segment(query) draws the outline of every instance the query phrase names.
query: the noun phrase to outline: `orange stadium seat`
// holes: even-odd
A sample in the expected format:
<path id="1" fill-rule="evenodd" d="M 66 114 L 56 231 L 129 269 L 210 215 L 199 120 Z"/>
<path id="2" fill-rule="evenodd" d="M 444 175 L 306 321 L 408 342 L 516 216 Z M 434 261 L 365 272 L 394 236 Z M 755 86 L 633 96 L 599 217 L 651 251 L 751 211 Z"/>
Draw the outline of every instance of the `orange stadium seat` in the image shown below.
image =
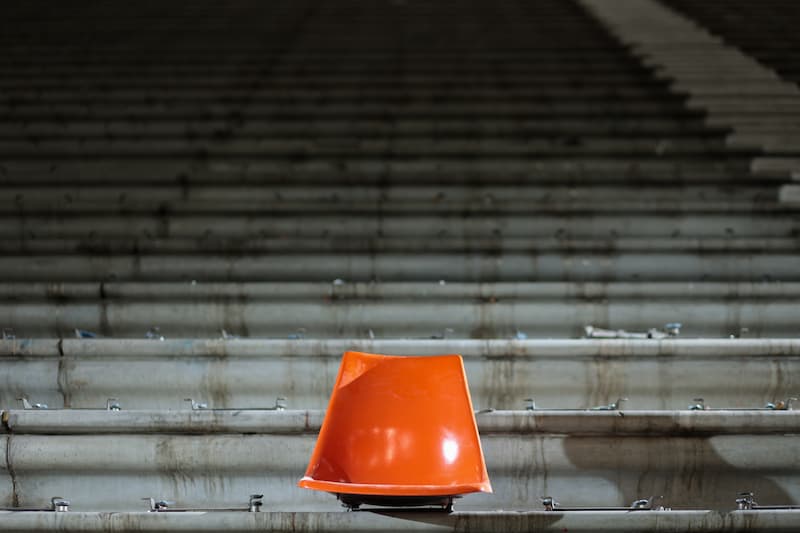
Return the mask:
<path id="1" fill-rule="evenodd" d="M 392 356 L 354 352 L 345 352 L 321 430 L 304 477 L 299 482 L 300 487 L 334 493 L 347 507 L 357 507 L 363 503 L 381 505 L 440 505 L 451 508 L 452 498 L 467 493 L 492 491 L 485 465 L 461 355 L 423 356 Z"/>

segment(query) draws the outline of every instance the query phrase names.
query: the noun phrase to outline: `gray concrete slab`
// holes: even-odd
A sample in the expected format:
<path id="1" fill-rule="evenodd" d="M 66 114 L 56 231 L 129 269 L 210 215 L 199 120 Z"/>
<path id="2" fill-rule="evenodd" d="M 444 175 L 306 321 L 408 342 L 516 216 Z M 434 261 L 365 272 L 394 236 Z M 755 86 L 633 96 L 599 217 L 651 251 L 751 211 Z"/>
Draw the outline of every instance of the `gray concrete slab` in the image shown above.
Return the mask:
<path id="1" fill-rule="evenodd" d="M 623 404 L 618 411 L 574 410 L 551 410 L 547 409 L 479 412 L 475 417 L 481 434 L 522 435 L 551 434 L 582 436 L 663 436 L 669 438 L 680 436 L 705 436 L 731 434 L 748 435 L 793 434 L 800 431 L 800 411 L 756 409 L 750 410 L 658 411 L 628 410 Z M 281 411 L 226 409 L 189 409 L 188 403 L 185 410 L 132 410 L 112 411 L 101 409 L 8 410 L 3 412 L 4 428 L 13 435 L 52 435 L 147 434 L 151 433 L 192 434 L 240 433 L 247 434 L 318 434 L 325 413 L 320 410 L 289 410 Z"/>
<path id="2" fill-rule="evenodd" d="M 0 522 L 0 530 L 20 532 L 48 531 L 64 527 L 76 532 L 181 531 L 292 531 L 371 532 L 442 531 L 488 533 L 499 531 L 525 531 L 590 533 L 691 531 L 699 533 L 716 533 L 761 531 L 792 532 L 800 528 L 800 513 L 788 511 L 719 513 L 711 511 L 681 511 L 550 513 L 541 511 L 527 512 L 459 512 L 449 515 L 427 512 L 382 511 L 349 513 L 339 512 L 311 512 L 291 513 L 271 511 L 259 513 L 215 513 L 203 512 L 179 513 L 3 513 Z"/>
<path id="3" fill-rule="evenodd" d="M 494 493 L 469 495 L 459 501 L 459 508 L 478 510 L 521 510 L 538 508 L 540 495 L 552 495 L 565 506 L 628 506 L 634 499 L 662 496 L 665 505 L 680 508 L 731 509 L 737 492 L 754 491 L 760 503 L 786 505 L 799 503 L 800 439 L 790 434 L 728 435 L 579 436 L 567 434 L 505 434 L 489 432 L 480 437 Z M 252 493 L 265 493 L 271 508 L 282 510 L 335 510 L 340 504 L 329 494 L 297 488 L 296 483 L 305 470 L 316 438 L 313 434 L 233 434 L 211 435 L 157 434 L 118 434 L 110 435 L 13 435 L 9 438 L 8 463 L 14 473 L 16 495 L 22 507 L 46 507 L 54 494 L 69 499 L 75 510 L 141 510 L 143 497 L 172 500 L 179 507 L 239 506 Z"/>
<path id="4" fill-rule="evenodd" d="M 536 301 L 524 299 L 507 301 L 423 300 L 412 302 L 405 298 L 379 301 L 361 300 L 332 301 L 321 299 L 235 301 L 232 295 L 219 295 L 213 302 L 194 297 L 191 301 L 163 298 L 146 301 L 103 300 L 63 303 L 49 301 L 0 303 L 0 323 L 25 336 L 74 336 L 75 329 L 88 330 L 104 337 L 139 338 L 155 325 L 171 337 L 218 337 L 223 329 L 229 334 L 250 337 L 290 338 L 299 334 L 309 338 L 429 338 L 445 335 L 452 338 L 513 338 L 518 335 L 534 338 L 560 337 L 575 338 L 583 336 L 586 325 L 643 332 L 677 321 L 686 325 L 682 333 L 688 337 L 796 337 L 799 333 L 800 305 L 788 295 L 770 300 L 740 297 L 734 301 L 669 295 L 657 304 L 648 304 L 646 299 L 595 301 L 581 299 Z"/>
<path id="5" fill-rule="evenodd" d="M 630 0 L 612 2 L 605 0 L 582 0 L 581 4 L 598 18 L 620 41 L 629 45 L 644 58 L 648 65 L 658 67 L 659 76 L 673 80 L 688 92 L 690 108 L 706 110 L 712 123 L 732 127 L 734 134 L 749 136 L 753 145 L 759 145 L 768 152 L 796 154 L 796 143 L 775 144 L 771 137 L 762 135 L 761 128 L 749 130 L 752 118 L 761 124 L 780 125 L 791 121 L 800 103 L 800 93 L 795 85 L 782 79 L 778 73 L 712 34 L 708 30 L 663 4 L 652 0 Z M 704 90 L 710 83 L 735 86 L 742 80 L 762 86 L 773 86 L 769 94 L 751 95 L 747 98 L 711 96 Z M 788 158 L 782 162 L 788 167 L 783 171 L 786 178 L 799 167 Z M 734 139 L 733 146 L 742 144 Z M 775 164 L 768 171 L 776 171 Z"/>
<path id="6" fill-rule="evenodd" d="M 410 339 L 380 340 L 358 339 L 296 340 L 259 339 L 217 340 L 169 339 L 163 342 L 143 339 L 61 340 L 63 358 L 53 353 L 45 343 L 41 354 L 0 366 L 0 374 L 6 385 L 2 390 L 2 408 L 19 408 L 18 396 L 25 393 L 32 402 L 48 403 L 52 407 L 104 408 L 108 397 L 118 398 L 125 409 L 185 409 L 188 396 L 217 408 L 273 407 L 276 396 L 285 396 L 291 409 L 320 409 L 326 406 L 343 351 L 350 349 L 376 353 L 419 355 L 462 353 L 476 408 L 514 409 L 524 406 L 524 398 L 533 397 L 541 408 L 585 408 L 612 402 L 619 396 L 629 396 L 628 409 L 681 409 L 692 403 L 692 398 L 703 396 L 711 407 L 757 407 L 798 394 L 798 341 L 789 339 L 545 340 L 418 340 Z M 4 353 L 13 352 L 19 341 L 0 341 Z M 3 361 L 14 360 L 14 356 L 4 355 Z"/>
<path id="7" fill-rule="evenodd" d="M 742 250 L 730 254 L 708 253 L 630 252 L 598 254 L 591 251 L 570 253 L 561 251 L 492 253 L 450 252 L 436 251 L 415 255 L 404 252 L 373 254 L 366 252 L 316 254 L 309 260 L 309 254 L 300 252 L 239 254 L 217 253 L 178 255 L 166 253 L 110 255 L 101 249 L 87 254 L 76 255 L 44 254 L 32 258 L 26 255 L 5 255 L 0 257 L 0 273 L 6 281 L 34 282 L 38 281 L 71 282 L 100 281 L 255 281 L 267 279 L 278 282 L 293 281 L 331 281 L 338 278 L 350 281 L 413 281 L 506 282 L 537 281 L 602 282 L 671 281 L 754 282 L 776 280 L 787 282 L 800 280 L 797 255 L 794 250 L 755 254 Z M 785 229 L 787 237 L 792 234 L 793 222 L 785 220 L 778 224 Z M 726 232 L 721 226 L 719 236 Z"/>

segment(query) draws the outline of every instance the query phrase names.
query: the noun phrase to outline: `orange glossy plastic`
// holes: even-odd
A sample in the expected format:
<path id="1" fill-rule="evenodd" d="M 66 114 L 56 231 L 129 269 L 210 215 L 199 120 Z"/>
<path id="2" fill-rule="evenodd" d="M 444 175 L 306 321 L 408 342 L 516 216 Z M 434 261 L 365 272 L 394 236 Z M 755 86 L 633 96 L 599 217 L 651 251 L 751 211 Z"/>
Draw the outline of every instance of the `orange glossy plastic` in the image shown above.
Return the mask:
<path id="1" fill-rule="evenodd" d="M 424 356 L 391 356 L 353 352 L 345 352 L 318 440 L 305 475 L 298 486 L 343 495 L 367 495 L 395 497 L 455 496 L 472 492 L 491 492 L 462 360 L 459 355 Z"/>

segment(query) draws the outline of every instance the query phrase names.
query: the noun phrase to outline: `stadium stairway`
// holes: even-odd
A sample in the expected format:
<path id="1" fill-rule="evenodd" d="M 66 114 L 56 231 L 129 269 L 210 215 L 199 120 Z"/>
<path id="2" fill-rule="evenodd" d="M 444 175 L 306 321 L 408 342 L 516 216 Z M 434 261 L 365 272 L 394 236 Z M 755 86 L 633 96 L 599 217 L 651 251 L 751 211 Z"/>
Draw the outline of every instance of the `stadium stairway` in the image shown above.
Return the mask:
<path id="1" fill-rule="evenodd" d="M 797 86 L 790 54 L 769 44 L 771 17 L 758 17 L 759 29 L 719 28 L 676 0 L 417 1 L 207 0 L 84 3 L 35 1 L 0 5 L 0 218 L 0 530 L 151 531 L 197 530 L 352 531 L 800 531 L 800 444 L 791 397 L 800 395 L 800 195 L 792 182 L 799 159 Z M 495 494 L 465 496 L 453 512 L 341 512 L 335 497 L 294 487 L 309 458 L 343 350 L 403 354 L 462 353 Z M 172 507 L 196 512 L 151 512 L 142 498 L 173 500 Z M 543 510 L 543 496 L 589 511 Z M 46 511 L 56 496 L 71 500 L 69 513 Z M 264 493 L 262 513 L 243 512 L 256 493 Z M 736 45 L 733 49 L 687 18 L 687 14 Z M 738 492 L 753 492 L 761 506 L 734 501 Z M 632 501 L 652 498 L 640 512 L 628 512 Z"/>

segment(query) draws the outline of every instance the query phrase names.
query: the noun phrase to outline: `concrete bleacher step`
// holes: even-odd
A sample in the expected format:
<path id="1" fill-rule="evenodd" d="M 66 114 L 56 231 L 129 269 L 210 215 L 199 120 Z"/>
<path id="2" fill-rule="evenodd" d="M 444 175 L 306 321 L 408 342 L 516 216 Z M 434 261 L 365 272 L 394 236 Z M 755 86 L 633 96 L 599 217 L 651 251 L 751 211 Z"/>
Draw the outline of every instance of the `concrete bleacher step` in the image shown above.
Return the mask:
<path id="1" fill-rule="evenodd" d="M 629 238 L 610 236 L 606 238 L 578 239 L 560 236 L 548 237 L 506 237 L 482 238 L 448 237 L 423 241 L 413 238 L 353 238 L 343 242 L 327 238 L 274 238 L 232 239 L 224 237 L 182 238 L 177 237 L 165 238 L 156 236 L 95 238 L 91 236 L 84 238 L 45 237 L 41 238 L 26 236 L 0 241 L 0 251 L 10 256 L 28 254 L 32 257 L 51 254 L 143 255 L 152 254 L 227 254 L 233 257 L 250 254 L 281 253 L 397 253 L 401 252 L 425 254 L 438 253 L 485 253 L 495 256 L 499 254 L 567 254 L 577 258 L 590 253 L 595 260 L 599 254 L 623 253 L 662 254 L 763 253 L 792 253 L 796 248 L 797 240 L 793 238 L 751 237 L 694 238 L 678 236 L 665 238 L 653 237 Z M 116 277 L 113 273 L 100 274 L 102 279 L 110 280 Z M 784 196 L 792 194 L 787 185 L 783 192 Z M 62 279 L 51 279 L 56 283 Z"/>
<path id="2" fill-rule="evenodd" d="M 496 252 L 427 252 L 412 256 L 407 252 L 302 253 L 216 254 L 109 254 L 101 249 L 98 253 L 75 255 L 5 255 L 0 258 L 0 273 L 6 281 L 18 282 L 75 281 L 257 281 L 267 279 L 280 282 L 295 281 L 319 282 L 340 279 L 355 281 L 404 281 L 433 282 L 440 279 L 459 282 L 517 282 L 534 280 L 550 282 L 589 282 L 684 281 L 688 279 L 717 282 L 735 282 L 798 281 L 797 254 L 792 250 L 753 255 L 749 250 L 723 254 L 630 252 L 599 255 L 595 252 L 581 253 Z"/>
<path id="3" fill-rule="evenodd" d="M 347 183 L 354 186 L 379 183 L 414 184 L 435 182 L 453 184 L 493 183 L 499 185 L 587 183 L 658 183 L 665 184 L 754 182 L 751 166 L 752 157 L 728 157 L 705 160 L 693 157 L 669 158 L 627 156 L 572 158 L 490 158 L 470 160 L 458 157 L 417 159 L 355 158 L 305 160 L 258 158 L 225 158 L 209 159 L 198 153 L 196 158 L 149 158 L 145 156 L 104 160 L 73 158 L 7 158 L 2 165 L 3 182 L 8 185 L 41 185 L 130 183 L 161 185 L 165 184 L 250 183 L 329 185 L 333 183 Z M 778 175 L 759 171 L 758 176 L 764 183 L 785 183 L 787 173 L 781 163 Z"/>
<path id="4" fill-rule="evenodd" d="M 767 0 L 756 5 L 745 1 L 709 1 L 700 3 L 683 0 L 662 0 L 663 3 L 687 15 L 723 38 L 728 43 L 741 48 L 769 67 L 773 68 L 788 80 L 800 84 L 800 70 L 797 55 L 791 51 L 800 43 L 800 39 L 792 29 L 800 13 L 796 2 L 781 0 Z"/>
<path id="5" fill-rule="evenodd" d="M 554 495 L 571 506 L 624 506 L 646 494 L 661 494 L 665 505 L 673 508 L 730 510 L 737 492 L 753 491 L 762 502 L 798 503 L 796 458 L 800 441 L 784 436 L 797 425 L 800 413 L 793 411 L 622 411 L 611 412 L 579 411 L 499 411 L 477 414 L 478 427 L 494 493 L 468 495 L 457 502 L 460 510 L 529 510 L 539 508 L 539 494 Z M 68 496 L 73 511 L 142 510 L 141 497 L 172 500 L 176 507 L 235 507 L 245 494 L 264 493 L 270 509 L 284 511 L 335 511 L 340 505 L 332 495 L 300 489 L 295 486 L 310 456 L 323 415 L 320 411 L 185 410 L 181 411 L 35 410 L 3 412 L 6 434 L 0 436 L 18 504 L 23 507 L 48 506 L 47 493 Z"/>
<path id="6" fill-rule="evenodd" d="M 792 337 L 797 335 L 799 284 L 783 282 L 743 283 L 694 282 L 690 283 L 500 283 L 478 284 L 448 282 L 408 283 L 349 283 L 334 281 L 315 283 L 244 283 L 174 282 L 26 283 L 0 284 L 0 323 L 25 337 L 71 336 L 75 329 L 89 330 L 105 337 L 139 337 L 156 324 L 170 337 L 214 337 L 223 329 L 232 334 L 253 337 L 291 337 L 301 328 L 309 338 L 332 337 L 422 338 L 446 335 L 451 338 L 580 337 L 586 325 L 643 331 L 672 322 L 682 322 L 682 334 L 692 337 Z"/>
<path id="7" fill-rule="evenodd" d="M 118 398 L 124 409 L 156 409 L 169 410 L 186 408 L 185 398 L 192 398 L 213 408 L 261 408 L 274 406 L 276 396 L 286 397 L 290 408 L 324 409 L 333 386 L 342 353 L 347 350 L 393 354 L 423 355 L 462 353 L 476 409 L 520 409 L 531 396 L 540 408 L 589 408 L 627 397 L 626 409 L 684 409 L 700 396 L 711 407 L 758 408 L 799 394 L 800 345 L 796 339 L 725 339 L 559 340 L 362 339 L 173 339 L 165 330 L 165 341 L 142 339 L 21 339 L 0 341 L 2 351 L 0 409 L 20 407 L 19 396 L 52 407 L 105 408 L 107 398 Z"/>
<path id="8" fill-rule="evenodd" d="M 661 532 L 667 527 L 675 531 L 693 531 L 701 533 L 777 531 L 795 532 L 800 525 L 797 512 L 782 510 L 764 510 L 727 512 L 709 511 L 663 511 L 631 512 L 627 510 L 567 512 L 524 511 L 456 512 L 449 515 L 440 512 L 399 510 L 374 512 L 289 512 L 271 511 L 258 513 L 234 512 L 175 512 L 171 513 L 81 512 L 59 513 L 48 512 L 0 513 L 8 528 L 18 532 L 47 531 L 62 528 L 77 532 L 135 531 L 200 531 L 207 532 L 288 531 L 309 530 L 334 533 L 373 532 L 400 533 L 426 531 L 469 531 L 475 533 L 493 533 L 497 531 L 539 531 L 547 533 L 626 533 Z"/>
<path id="9" fill-rule="evenodd" d="M 196 139 L 129 140 L 125 139 L 69 140 L 0 140 L 0 156 L 11 156 L 22 159 L 35 155 L 54 158 L 76 156 L 97 157 L 128 157 L 138 154 L 146 154 L 151 157 L 162 155 L 172 157 L 188 156 L 193 157 L 202 149 L 210 158 L 251 156 L 260 159 L 336 157 L 342 159 L 371 158 L 382 155 L 388 158 L 440 158 L 463 155 L 469 158 L 508 158 L 534 156 L 544 158 L 562 157 L 609 157 L 617 155 L 630 158 L 663 157 L 689 158 L 693 156 L 710 158 L 715 156 L 736 158 L 739 154 L 719 140 L 689 139 L 664 140 L 602 139 L 583 139 L 579 140 L 545 139 L 516 141 L 509 139 L 486 139 L 441 140 L 434 138 L 375 140 L 341 137 L 327 142 L 302 140 L 265 140 L 237 139 L 220 141 Z M 749 149 L 746 155 L 753 155 Z"/>
<path id="10" fill-rule="evenodd" d="M 387 214 L 349 211 L 345 204 L 340 211 L 320 214 L 310 213 L 205 214 L 183 213 L 156 215 L 129 214 L 123 217 L 101 213 L 91 214 L 4 216 L 0 228 L 0 238 L 11 239 L 24 237 L 101 239 L 105 237 L 208 238 L 212 237 L 237 239 L 278 238 L 290 239 L 319 238 L 338 239 L 395 238 L 413 238 L 419 240 L 455 238 L 466 239 L 523 238 L 605 239 L 613 241 L 616 237 L 665 239 L 670 237 L 709 238 L 757 237 L 778 238 L 795 238 L 800 232 L 800 216 L 789 208 L 761 209 L 749 207 L 723 212 L 684 211 L 652 213 L 629 210 L 623 214 L 605 211 L 568 213 L 554 212 L 504 214 L 495 211 L 466 214 L 457 212 L 406 214 Z"/>
<path id="11" fill-rule="evenodd" d="M 800 105 L 800 93 L 797 86 L 785 80 L 780 68 L 776 71 L 771 63 L 765 65 L 735 47 L 754 25 L 763 24 L 767 34 L 773 33 L 797 12 L 786 3 L 772 2 L 764 9 L 772 14 L 762 18 L 743 3 L 731 2 L 730 14 L 727 5 L 720 11 L 722 4 L 710 2 L 702 8 L 680 1 L 658 3 L 652 0 L 624 0 L 624 6 L 602 0 L 580 0 L 619 40 L 631 46 L 648 66 L 654 67 L 661 79 L 672 79 L 689 94 L 688 108 L 708 111 L 710 124 L 730 126 L 736 136 L 730 145 L 760 148 L 771 155 L 791 157 L 796 154 L 800 145 L 794 137 L 777 142 L 771 134 L 764 134 L 764 125 L 776 130 L 795 123 Z M 709 83 L 734 86 L 743 80 L 756 82 L 762 87 L 772 86 L 770 90 L 744 96 L 709 95 L 705 91 Z M 709 23 L 710 31 L 667 6 L 672 6 Z M 796 165 L 788 168 L 784 175 L 789 178 L 798 169 Z M 753 16 L 755 23 L 748 18 L 746 23 L 742 17 L 748 13 Z M 750 129 L 755 121 L 757 128 Z M 712 32 L 722 33 L 722 38 Z"/>
<path id="12" fill-rule="evenodd" d="M 478 120 L 467 118 L 398 118 L 392 121 L 373 119 L 343 119 L 314 117 L 302 120 L 277 118 L 268 120 L 251 117 L 242 122 L 235 117 L 194 116 L 189 121 L 156 116 L 150 120 L 113 119 L 95 120 L 79 118 L 65 122 L 52 117 L 39 120 L 7 120 L 0 124 L 0 134 L 4 138 L 48 139 L 53 138 L 121 138 L 170 137 L 223 139 L 233 136 L 245 138 L 306 138 L 323 141 L 332 137 L 375 138 L 416 138 L 422 136 L 454 137 L 458 138 L 505 137 L 544 138 L 560 136 L 571 136 L 574 142 L 586 138 L 617 138 L 622 137 L 651 138 L 720 138 L 727 130 L 706 125 L 701 117 L 655 117 L 649 116 L 627 117 L 621 116 L 605 117 L 603 121 L 589 120 L 576 117 L 538 117 L 534 119 L 523 117 L 505 118 L 495 117 Z"/>
<path id="13" fill-rule="evenodd" d="M 48 507 L 54 495 L 73 500 L 70 513 L 0 512 L 0 531 L 76 530 L 477 531 L 800 531 L 800 513 L 794 510 L 733 511 L 737 492 L 754 491 L 760 504 L 798 504 L 796 412 L 764 408 L 800 395 L 798 329 L 798 211 L 786 186 L 797 163 L 795 86 L 741 56 L 690 39 L 679 25 L 652 32 L 645 18 L 632 28 L 666 43 L 653 45 L 663 62 L 610 34 L 585 1 L 335 1 L 317 0 L 60 3 L 33 0 L 0 8 L 0 280 L 0 327 L 6 340 L 0 340 L 0 507 Z M 344 350 L 400 354 L 463 353 L 495 495 L 472 495 L 457 502 L 458 512 L 342 512 L 333 496 L 294 488 L 308 460 Z M 643 332 L 681 321 L 681 337 L 658 339 L 546 339 L 582 336 L 586 325 Z M 662 495 L 665 511 L 543 511 L 539 497 L 550 495 L 566 506 L 628 506 L 636 499 Z M 245 508 L 248 495 L 264 492 L 266 512 L 148 512 L 143 496 L 175 500 L 180 508 Z M 762 36 L 768 54 L 791 64 L 779 46 Z M 593 411 L 620 398 L 628 398 L 619 411 Z M 21 409 L 21 396 L 51 409 Z M 267 412 L 283 396 L 289 410 Z M 191 410 L 186 397 L 211 408 Z M 708 409 L 688 412 L 702 397 Z M 105 410 L 111 397 L 123 411 Z"/>
<path id="14" fill-rule="evenodd" d="M 183 214 L 230 213 L 232 203 L 238 213 L 266 212 L 325 213 L 332 212 L 371 213 L 376 217 L 384 213 L 487 213 L 508 215 L 529 212 L 583 211 L 650 212 L 655 211 L 738 211 L 781 210 L 778 188 L 766 186 L 754 179 L 753 183 L 730 184 L 687 184 L 641 185 L 634 190 L 623 186 L 610 184 L 538 185 L 452 185 L 431 183 L 427 185 L 366 185 L 355 188 L 339 185 L 309 187 L 285 185 L 198 185 L 183 187 L 176 185 L 148 186 L 124 185 L 68 185 L 46 187 L 28 186 L 6 186 L 1 188 L 0 205 L 8 212 L 33 216 L 98 214 L 117 215 L 149 214 L 161 217 Z"/>
<path id="15" fill-rule="evenodd" d="M 398 86 L 372 86 L 360 84 L 349 87 L 307 87 L 300 83 L 295 86 L 247 88 L 237 87 L 214 90 L 195 85 L 178 88 L 157 85 L 149 90 L 136 90 L 126 86 L 88 89 L 80 92 L 61 86 L 32 92 L 28 89 L 5 87 L 0 93 L 0 101 L 7 105 L 32 105 L 104 102 L 124 104 L 201 103 L 245 104 L 249 102 L 332 103 L 377 102 L 437 102 L 441 100 L 478 102 L 483 101 L 510 102 L 521 101 L 549 101 L 580 102 L 639 101 L 652 100 L 655 87 L 651 85 L 633 84 L 617 87 L 574 86 L 566 84 L 562 86 L 546 84 L 533 86 L 516 83 L 505 79 L 502 86 L 494 86 L 484 83 L 477 86 L 454 83 L 442 84 Z M 665 83 L 663 101 L 685 101 L 686 95 L 666 91 Z"/>

